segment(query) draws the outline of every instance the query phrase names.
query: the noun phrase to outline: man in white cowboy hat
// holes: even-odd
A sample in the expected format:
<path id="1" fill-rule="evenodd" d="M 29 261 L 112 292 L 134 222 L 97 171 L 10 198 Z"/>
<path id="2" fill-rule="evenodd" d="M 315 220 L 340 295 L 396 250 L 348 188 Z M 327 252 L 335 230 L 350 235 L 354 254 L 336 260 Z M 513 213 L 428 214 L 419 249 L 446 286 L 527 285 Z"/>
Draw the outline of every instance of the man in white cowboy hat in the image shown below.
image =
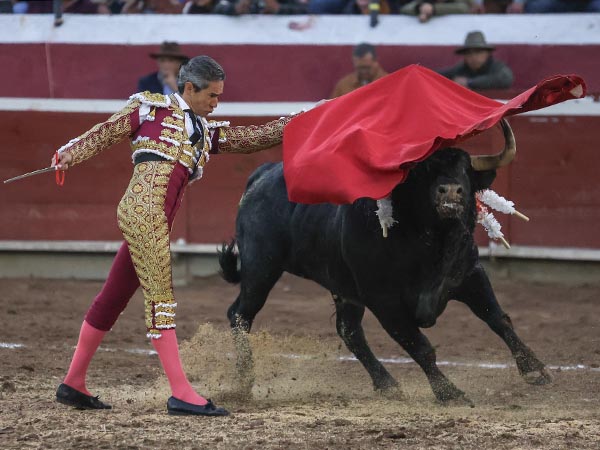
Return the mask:
<path id="1" fill-rule="evenodd" d="M 465 87 L 476 90 L 495 89 L 505 89 L 511 87 L 513 82 L 513 74 L 510 68 L 504 63 L 493 58 L 492 53 L 496 48 L 487 43 L 483 34 L 481 31 L 473 31 L 468 33 L 463 46 L 456 49 L 455 53 L 463 56 L 463 61 L 451 67 L 440 70 L 437 72 Z"/>
<path id="2" fill-rule="evenodd" d="M 157 52 L 150 53 L 150 57 L 157 61 L 158 70 L 139 79 L 137 91 L 140 92 L 148 91 L 152 93 L 156 93 L 168 95 L 178 91 L 177 84 L 177 76 L 181 65 L 188 61 L 189 57 L 183 54 L 178 43 L 174 42 L 164 41 Z"/>

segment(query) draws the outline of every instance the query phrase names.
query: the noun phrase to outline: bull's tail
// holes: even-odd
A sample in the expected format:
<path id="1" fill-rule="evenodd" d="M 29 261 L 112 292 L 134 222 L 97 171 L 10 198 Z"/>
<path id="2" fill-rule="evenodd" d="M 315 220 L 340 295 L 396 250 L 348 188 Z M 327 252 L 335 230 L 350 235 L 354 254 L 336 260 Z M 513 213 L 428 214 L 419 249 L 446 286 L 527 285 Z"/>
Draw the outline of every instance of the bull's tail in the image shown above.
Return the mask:
<path id="1" fill-rule="evenodd" d="M 219 272 L 223 279 L 229 283 L 236 284 L 241 281 L 241 272 L 237 269 L 238 254 L 235 250 L 236 242 L 234 238 L 229 244 L 223 243 L 221 248 L 218 253 L 219 264 L 221 268 Z"/>

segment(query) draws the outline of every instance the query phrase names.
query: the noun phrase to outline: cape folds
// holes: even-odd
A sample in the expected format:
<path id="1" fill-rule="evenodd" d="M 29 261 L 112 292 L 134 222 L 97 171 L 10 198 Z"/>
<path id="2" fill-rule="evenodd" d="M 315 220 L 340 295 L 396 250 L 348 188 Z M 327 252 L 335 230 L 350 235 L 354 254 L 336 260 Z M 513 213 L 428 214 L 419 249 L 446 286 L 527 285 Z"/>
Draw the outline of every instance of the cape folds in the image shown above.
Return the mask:
<path id="1" fill-rule="evenodd" d="M 361 197 L 380 199 L 388 195 L 397 184 L 405 180 L 411 164 L 422 160 L 438 149 L 449 146 L 492 127 L 503 117 L 538 109 L 568 100 L 586 96 L 585 80 L 575 75 L 557 75 L 546 79 L 504 104 L 478 94 L 421 66 L 411 65 L 357 90 L 328 102 L 295 118 L 285 127 L 283 148 L 284 172 L 290 201 L 309 204 L 325 202 L 340 204 L 351 203 Z"/>

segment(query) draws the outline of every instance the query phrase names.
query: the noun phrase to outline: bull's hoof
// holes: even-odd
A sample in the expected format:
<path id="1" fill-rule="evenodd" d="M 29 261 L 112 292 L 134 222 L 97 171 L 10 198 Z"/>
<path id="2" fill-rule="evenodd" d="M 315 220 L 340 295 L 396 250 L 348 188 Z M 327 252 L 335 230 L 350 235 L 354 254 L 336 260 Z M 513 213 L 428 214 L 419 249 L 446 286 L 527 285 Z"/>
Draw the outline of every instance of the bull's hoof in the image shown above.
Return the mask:
<path id="1" fill-rule="evenodd" d="M 472 401 L 466 396 L 466 394 L 451 383 L 447 383 L 440 386 L 438 385 L 434 390 L 434 394 L 438 402 L 443 405 L 448 406 L 468 406 L 473 407 L 474 405 Z"/>
<path id="2" fill-rule="evenodd" d="M 398 382 L 389 374 L 384 374 L 388 376 L 383 376 L 373 379 L 373 385 L 375 391 L 383 391 L 391 389 L 398 388 L 399 386 Z"/>
<path id="3" fill-rule="evenodd" d="M 528 384 L 537 385 L 541 386 L 542 385 L 550 384 L 552 381 L 552 376 L 547 372 L 545 368 L 529 372 L 522 375 L 524 379 Z"/>
<path id="4" fill-rule="evenodd" d="M 390 386 L 384 389 L 376 389 L 376 392 L 386 399 L 393 400 L 405 400 L 406 397 L 399 385 L 395 386 Z"/>
<path id="5" fill-rule="evenodd" d="M 438 403 L 444 406 L 452 407 L 453 406 L 467 406 L 472 408 L 475 406 L 473 402 L 465 395 L 463 394 L 462 396 L 445 400 L 442 400 L 438 399 Z"/>

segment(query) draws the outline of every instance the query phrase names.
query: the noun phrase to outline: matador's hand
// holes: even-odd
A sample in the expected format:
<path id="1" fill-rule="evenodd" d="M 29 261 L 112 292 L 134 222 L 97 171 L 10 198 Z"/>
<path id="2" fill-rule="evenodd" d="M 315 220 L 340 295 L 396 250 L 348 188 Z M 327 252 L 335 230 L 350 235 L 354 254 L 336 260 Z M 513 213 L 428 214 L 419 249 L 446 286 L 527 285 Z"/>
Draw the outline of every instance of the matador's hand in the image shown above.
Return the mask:
<path id="1" fill-rule="evenodd" d="M 58 155 L 58 161 L 57 163 L 54 156 L 51 161 L 51 166 L 54 167 L 56 166 L 59 170 L 67 170 L 69 167 L 71 163 L 73 158 L 70 152 L 67 151 L 60 153 Z"/>

